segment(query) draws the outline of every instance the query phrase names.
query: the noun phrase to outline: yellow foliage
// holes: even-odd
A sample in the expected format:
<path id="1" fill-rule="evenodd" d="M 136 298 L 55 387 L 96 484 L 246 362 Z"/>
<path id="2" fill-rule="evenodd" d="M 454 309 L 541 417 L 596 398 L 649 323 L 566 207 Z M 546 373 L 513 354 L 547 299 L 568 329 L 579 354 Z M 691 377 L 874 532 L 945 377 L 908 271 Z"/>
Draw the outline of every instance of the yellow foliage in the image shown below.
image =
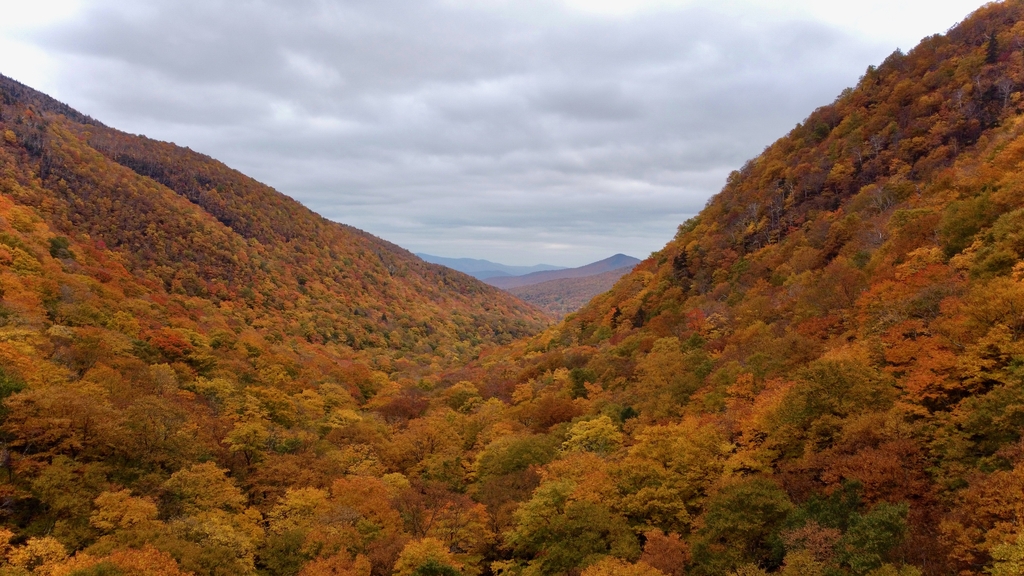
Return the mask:
<path id="1" fill-rule="evenodd" d="M 1024 573 L 1024 532 L 1020 532 L 1015 541 L 993 547 L 991 553 L 994 563 L 989 572 L 994 576 L 1018 576 Z"/>
<path id="2" fill-rule="evenodd" d="M 425 539 L 411 541 L 404 548 L 394 568 L 394 576 L 412 576 L 420 567 L 431 562 L 458 570 L 462 570 L 462 565 L 458 562 L 441 541 L 435 538 L 423 538 Z"/>
<path id="3" fill-rule="evenodd" d="M 612 557 L 608 557 L 590 566 L 583 571 L 581 576 L 665 576 L 663 572 L 654 568 L 643 562 L 639 562 L 635 564 L 631 564 L 620 559 Z"/>
<path id="4" fill-rule="evenodd" d="M 280 534 L 300 527 L 305 524 L 310 522 L 327 510 L 328 498 L 326 491 L 314 488 L 302 488 L 300 489 L 289 489 L 279 503 L 271 511 L 267 516 L 268 530 L 272 533 Z"/>
<path id="5" fill-rule="evenodd" d="M 890 564 L 884 564 L 884 565 L 868 573 L 866 576 L 921 576 L 921 571 L 915 567 L 906 565 L 900 567 Z M 1013 572 L 1007 574 L 1020 574 L 1022 572 Z"/>
<path id="6" fill-rule="evenodd" d="M 227 476 L 227 471 L 218 467 L 213 463 L 209 462 L 195 465 L 175 473 L 164 484 L 165 489 L 176 498 L 183 511 L 187 514 L 215 510 L 237 511 L 244 507 L 245 499 L 241 492 Z"/>
<path id="7" fill-rule="evenodd" d="M 730 574 L 729 576 L 768 576 L 768 572 L 754 564 L 746 564 Z"/>
<path id="8" fill-rule="evenodd" d="M 111 318 L 108 324 L 110 328 L 133 338 L 137 338 L 141 330 L 140 324 L 137 318 L 133 315 L 125 311 L 117 311 Z"/>
<path id="9" fill-rule="evenodd" d="M 358 556 L 353 560 L 346 552 L 332 557 L 313 560 L 305 565 L 297 576 L 370 576 L 372 568 L 370 561 L 364 556 Z"/>
<path id="10" fill-rule="evenodd" d="M 623 435 L 609 417 L 603 415 L 592 420 L 587 420 L 576 423 L 569 431 L 567 440 L 563 444 L 563 450 L 570 452 L 591 452 L 601 455 L 606 455 L 616 450 L 622 443 Z"/>
<path id="11" fill-rule="evenodd" d="M 819 561 L 811 551 L 803 550 L 787 553 L 784 562 L 784 566 L 779 576 L 824 576 L 828 567 L 825 563 Z"/>
<path id="12" fill-rule="evenodd" d="M 64 561 L 67 557 L 67 553 L 63 545 L 53 537 L 44 537 L 40 538 L 30 538 L 23 546 L 13 549 L 7 556 L 8 562 L 14 566 L 27 569 L 44 576 L 50 576 L 56 565 Z"/>
<path id="13" fill-rule="evenodd" d="M 0 559 L 6 559 L 12 548 L 10 541 L 14 538 L 15 534 L 11 531 L 4 528 L 0 528 Z"/>
<path id="14" fill-rule="evenodd" d="M 615 492 L 615 482 L 609 474 L 609 465 L 606 460 L 591 452 L 572 452 L 565 455 L 560 459 L 549 464 L 542 472 L 545 481 L 569 481 L 573 487 L 571 498 L 575 500 L 586 500 L 598 502 L 607 502 Z"/>
<path id="15" fill-rule="evenodd" d="M 130 490 L 123 490 L 118 492 L 105 492 L 95 499 L 96 510 L 90 518 L 90 523 L 97 528 L 104 531 L 110 531 L 145 527 L 156 520 L 158 512 L 156 505 L 149 498 L 142 498 L 132 497 Z"/>

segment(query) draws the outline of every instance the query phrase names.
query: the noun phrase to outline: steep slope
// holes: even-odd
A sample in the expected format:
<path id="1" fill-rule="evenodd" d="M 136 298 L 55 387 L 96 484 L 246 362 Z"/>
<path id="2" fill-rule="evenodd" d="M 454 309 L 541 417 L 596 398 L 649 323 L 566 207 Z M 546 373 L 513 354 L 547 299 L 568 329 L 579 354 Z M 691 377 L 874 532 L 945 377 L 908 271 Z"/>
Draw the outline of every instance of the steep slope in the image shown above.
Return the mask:
<path id="1" fill-rule="evenodd" d="M 290 486 L 328 485 L 361 462 L 345 427 L 401 425 L 426 409 L 425 393 L 438 379 L 431 372 L 469 360 L 485 348 L 536 332 L 547 322 L 543 313 L 466 275 L 424 262 L 396 246 L 355 229 L 324 220 L 292 200 L 210 158 L 176 146 L 118 132 L 8 78 L 0 77 L 0 393 L 1 541 L 22 545 L 20 555 L 0 550 L 0 573 L 51 573 L 52 563 L 88 546 L 95 555 L 79 554 L 62 574 L 92 568 L 104 574 L 160 573 L 253 574 L 257 548 L 266 544 L 263 518 Z M 128 523 L 91 516 L 101 509 L 117 518 L 138 513 Z M 391 567 L 390 539 L 380 552 Z M 130 524 L 143 532 L 115 534 Z"/>
<path id="2" fill-rule="evenodd" d="M 927 38 L 908 55 L 897 51 L 848 90 L 729 177 L 726 187 L 661 250 L 593 302 L 542 334 L 453 377 L 478 379 L 527 414 L 561 398 L 585 403 L 587 416 L 571 409 L 548 421 L 566 451 L 541 472 L 543 480 L 506 533 L 520 566 L 554 575 L 553 556 L 580 567 L 594 561 L 579 549 L 633 560 L 637 553 L 615 530 L 656 531 L 647 560 L 663 562 L 669 535 L 677 560 L 659 565 L 665 573 L 720 574 L 759 574 L 786 566 L 783 574 L 913 574 L 898 567 L 905 562 L 928 574 L 1018 574 L 1024 544 L 1018 513 L 1024 504 L 1024 242 L 1024 98 L 1024 2 L 1009 1 L 986 6 L 945 35 Z M 586 503 L 603 527 L 574 534 L 567 502 Z M 560 522 L 565 531 L 553 536 L 550 526 Z"/>
<path id="3" fill-rule="evenodd" d="M 293 335 L 314 342 L 338 343 L 358 349 L 387 349 L 408 352 L 424 346 L 449 348 L 461 344 L 463 354 L 481 342 L 507 340 L 536 330 L 543 321 L 539 314 L 469 278 L 422 261 L 398 247 L 353 228 L 325 220 L 289 198 L 201 154 L 150 139 L 123 134 L 77 114 L 65 115 L 67 108 L 9 79 L 0 78 L 4 126 L 14 134 L 6 160 L 22 171 L 25 182 L 37 177 L 39 186 L 6 190 L 18 202 L 37 209 L 57 231 L 75 238 L 85 235 L 122 255 L 131 270 L 159 281 L 167 292 L 234 303 L 253 311 L 273 310 Z M 426 325 L 431 335 L 414 335 Z"/>
<path id="4" fill-rule="evenodd" d="M 618 269 L 579 278 L 563 278 L 509 289 L 508 291 L 517 297 L 544 310 L 559 320 L 566 315 L 578 310 L 598 295 L 611 289 L 618 280 L 632 270 L 633 265 Z"/>
<path id="5" fill-rule="evenodd" d="M 611 257 L 581 267 L 538 272 L 510 277 L 497 277 L 484 279 L 488 284 L 507 290 L 513 288 L 532 285 L 559 279 L 570 278 L 581 278 L 596 275 L 626 267 L 634 266 L 640 262 L 638 259 L 621 254 L 617 254 Z"/>
<path id="6" fill-rule="evenodd" d="M 1024 99 L 1024 1 L 988 5 L 944 36 L 930 37 L 908 54 L 897 53 L 729 178 L 726 188 L 667 244 L 603 295 L 538 336 L 484 352 L 468 366 L 415 371 L 407 359 L 355 350 L 350 364 L 339 360 L 343 346 L 311 343 L 280 322 L 301 299 L 283 298 L 283 311 L 252 319 L 248 302 L 196 295 L 163 254 L 189 254 L 172 236 L 138 255 L 58 232 L 92 203 L 66 208 L 59 194 L 30 207 L 15 198 L 47 194 L 26 142 L 47 143 L 38 131 L 4 132 L 0 234 L 2 434 L 0 508 L 11 546 L 0 550 L 1 570 L 42 574 L 94 573 L 227 574 L 468 574 L 606 576 L 818 575 L 877 576 L 1019 574 L 1024 547 L 1020 510 L 1024 509 Z M 123 174 L 126 192 L 138 174 L 112 163 L 80 174 L 66 167 L 94 156 L 73 133 L 46 164 L 78 178 Z M 244 279 L 274 264 L 255 237 L 232 263 Z M 190 269 L 197 278 L 232 254 L 205 250 Z M 197 218 L 193 224 L 232 240 L 221 221 Z M 195 205 L 175 193 L 162 209 L 170 215 Z M 101 127 L 78 125 L 74 133 L 91 142 Z M 149 200 L 170 191 L 144 179 Z M 117 213 L 115 201 L 101 196 L 93 207 Z"/>

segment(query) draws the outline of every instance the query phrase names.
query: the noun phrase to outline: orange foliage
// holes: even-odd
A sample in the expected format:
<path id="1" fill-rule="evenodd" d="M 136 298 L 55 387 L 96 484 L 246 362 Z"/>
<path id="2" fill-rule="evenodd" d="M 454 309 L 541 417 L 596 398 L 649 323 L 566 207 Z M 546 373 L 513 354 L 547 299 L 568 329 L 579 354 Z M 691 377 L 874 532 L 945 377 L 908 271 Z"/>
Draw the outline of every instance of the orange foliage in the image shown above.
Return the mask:
<path id="1" fill-rule="evenodd" d="M 547 320 L 539 311 L 461 274 L 423 263 L 400 248 L 351 228 L 326 221 L 287 198 L 199 153 L 115 131 L 7 78 L 0 77 L 0 480 L 7 564 L 36 572 L 113 569 L 142 574 L 278 573 L 360 575 L 435 570 L 471 572 L 693 574 L 815 570 L 841 574 L 910 574 L 916 564 L 926 575 L 979 573 L 1009 564 L 1019 537 L 1024 461 L 1024 127 L 1024 0 L 988 4 L 945 35 L 929 37 L 909 53 L 897 52 L 729 177 L 725 188 L 664 247 L 569 319 L 531 338 Z"/>

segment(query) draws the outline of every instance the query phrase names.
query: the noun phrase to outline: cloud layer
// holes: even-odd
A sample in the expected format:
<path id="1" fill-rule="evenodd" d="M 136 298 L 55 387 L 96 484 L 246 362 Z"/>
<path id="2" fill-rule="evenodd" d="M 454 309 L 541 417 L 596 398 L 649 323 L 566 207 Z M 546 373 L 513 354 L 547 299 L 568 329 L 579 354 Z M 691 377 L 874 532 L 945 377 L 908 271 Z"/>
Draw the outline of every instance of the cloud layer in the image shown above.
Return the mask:
<path id="1" fill-rule="evenodd" d="M 778 16 L 760 9 L 721 11 L 711 3 L 609 17 L 542 2 L 427 0 L 138 0 L 89 2 L 72 20 L 36 31 L 29 40 L 58 61 L 55 83 L 59 97 L 112 126 L 189 146 L 216 157 L 291 196 L 329 218 L 354 225 L 416 251 L 521 264 L 580 265 L 620 251 L 642 257 L 664 245 L 679 224 L 699 210 L 729 174 L 819 105 L 829 102 L 888 50 L 822 23 Z"/>

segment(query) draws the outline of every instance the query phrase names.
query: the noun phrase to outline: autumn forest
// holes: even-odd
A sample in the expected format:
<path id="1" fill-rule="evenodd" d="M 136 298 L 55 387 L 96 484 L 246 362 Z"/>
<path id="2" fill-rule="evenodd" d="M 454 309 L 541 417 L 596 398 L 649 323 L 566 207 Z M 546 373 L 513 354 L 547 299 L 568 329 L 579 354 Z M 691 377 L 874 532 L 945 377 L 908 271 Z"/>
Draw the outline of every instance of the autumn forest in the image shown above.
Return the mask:
<path id="1" fill-rule="evenodd" d="M 422 260 L 385 240 L 321 217 L 280 193 L 199 152 L 115 130 L 7 77 L 0 83 L 0 574 L 59 576 L 179 575 L 398 576 L 915 576 L 1024 575 L 1024 0 L 987 4 L 950 31 L 892 55 L 729 177 L 726 187 L 657 252 L 580 310 L 555 323 L 546 313 L 472 277 Z"/>

